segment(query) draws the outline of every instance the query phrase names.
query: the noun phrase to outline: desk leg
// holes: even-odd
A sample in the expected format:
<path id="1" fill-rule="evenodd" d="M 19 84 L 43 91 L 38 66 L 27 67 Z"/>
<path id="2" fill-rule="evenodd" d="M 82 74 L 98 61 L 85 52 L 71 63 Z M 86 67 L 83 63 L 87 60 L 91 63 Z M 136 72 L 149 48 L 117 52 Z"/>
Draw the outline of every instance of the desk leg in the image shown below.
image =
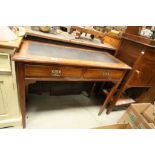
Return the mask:
<path id="1" fill-rule="evenodd" d="M 106 113 L 109 114 L 112 110 L 116 103 L 123 93 L 128 87 L 125 85 L 121 88 L 120 89 L 118 93 L 108 108 Z"/>
<path id="2" fill-rule="evenodd" d="M 26 119 L 25 104 L 25 87 L 24 72 L 24 64 L 20 63 L 17 63 L 17 72 L 18 86 L 19 97 L 20 107 L 22 115 L 22 120 L 23 128 L 27 127 L 26 126 Z"/>
<path id="3" fill-rule="evenodd" d="M 106 99 L 103 103 L 103 104 L 100 109 L 98 115 L 101 115 L 106 106 L 108 102 L 111 98 L 117 89 L 121 81 L 118 81 L 111 90 L 107 97 L 106 98 Z"/>

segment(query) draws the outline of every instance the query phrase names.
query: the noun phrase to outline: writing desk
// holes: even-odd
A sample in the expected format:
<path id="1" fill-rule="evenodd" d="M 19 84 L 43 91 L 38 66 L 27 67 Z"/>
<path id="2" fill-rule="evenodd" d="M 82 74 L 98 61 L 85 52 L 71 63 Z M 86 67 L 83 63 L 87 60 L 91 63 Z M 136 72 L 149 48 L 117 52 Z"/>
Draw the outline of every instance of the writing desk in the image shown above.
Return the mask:
<path id="1" fill-rule="evenodd" d="M 114 86 L 109 93 L 100 110 L 98 114 L 101 114 L 111 97 L 115 92 L 126 72 L 130 67 L 106 52 L 102 52 L 76 48 L 72 47 L 68 47 L 60 45 L 50 44 L 40 42 L 32 41 L 23 41 L 20 50 L 14 55 L 12 59 L 16 62 L 18 82 L 19 92 L 19 96 L 23 121 L 23 128 L 26 124 L 25 119 L 25 85 L 26 81 L 32 80 L 39 81 L 110 81 L 114 82 Z"/>

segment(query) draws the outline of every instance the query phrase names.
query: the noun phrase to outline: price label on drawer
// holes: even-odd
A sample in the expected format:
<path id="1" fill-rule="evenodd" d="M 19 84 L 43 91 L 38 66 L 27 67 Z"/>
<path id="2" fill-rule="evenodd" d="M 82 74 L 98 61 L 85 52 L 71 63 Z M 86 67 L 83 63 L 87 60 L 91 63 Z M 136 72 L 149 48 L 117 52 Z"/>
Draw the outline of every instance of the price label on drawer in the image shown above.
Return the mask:
<path id="1" fill-rule="evenodd" d="M 62 73 L 60 69 L 52 69 L 51 72 L 52 77 L 53 76 L 58 76 L 56 77 L 61 76 Z"/>

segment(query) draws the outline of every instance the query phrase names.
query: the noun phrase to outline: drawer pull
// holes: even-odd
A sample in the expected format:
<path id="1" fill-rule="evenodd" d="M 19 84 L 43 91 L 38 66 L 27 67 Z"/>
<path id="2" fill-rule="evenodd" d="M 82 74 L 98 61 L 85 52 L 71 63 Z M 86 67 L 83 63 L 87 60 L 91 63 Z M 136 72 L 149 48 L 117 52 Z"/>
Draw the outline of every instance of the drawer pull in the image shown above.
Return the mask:
<path id="1" fill-rule="evenodd" d="M 61 76 L 61 70 L 57 69 L 52 69 L 51 72 L 52 77 L 53 76 L 58 76 L 56 77 Z"/>
<path id="2" fill-rule="evenodd" d="M 109 76 L 110 74 L 110 73 L 106 71 L 107 72 L 103 71 L 102 75 L 105 76 Z"/>
<path id="3" fill-rule="evenodd" d="M 140 72 L 139 69 L 138 71 L 137 69 L 136 72 L 139 76 Z"/>

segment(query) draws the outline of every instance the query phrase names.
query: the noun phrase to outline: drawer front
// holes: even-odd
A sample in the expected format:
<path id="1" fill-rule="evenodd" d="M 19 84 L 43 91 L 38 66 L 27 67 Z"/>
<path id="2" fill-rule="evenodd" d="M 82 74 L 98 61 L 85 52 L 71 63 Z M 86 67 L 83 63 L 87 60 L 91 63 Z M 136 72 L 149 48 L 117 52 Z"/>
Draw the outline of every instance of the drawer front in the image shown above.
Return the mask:
<path id="1" fill-rule="evenodd" d="M 121 78 L 122 78 L 123 74 L 123 71 L 117 70 L 119 71 L 106 69 L 99 70 L 101 69 L 90 69 L 86 70 L 86 71 L 83 76 L 85 77 L 83 78 L 94 79 L 110 79 L 108 80 L 112 79 L 116 80 L 115 79 L 117 80 Z"/>
<path id="2" fill-rule="evenodd" d="M 11 72 L 10 59 L 10 58 L 9 54 L 4 53 L 0 53 L 0 72 Z"/>
<path id="3" fill-rule="evenodd" d="M 25 68 L 25 76 L 28 77 L 73 77 L 80 78 L 82 74 L 82 69 L 78 68 L 68 67 L 63 67 L 47 66 L 38 66 L 30 65 L 26 65 Z"/>

